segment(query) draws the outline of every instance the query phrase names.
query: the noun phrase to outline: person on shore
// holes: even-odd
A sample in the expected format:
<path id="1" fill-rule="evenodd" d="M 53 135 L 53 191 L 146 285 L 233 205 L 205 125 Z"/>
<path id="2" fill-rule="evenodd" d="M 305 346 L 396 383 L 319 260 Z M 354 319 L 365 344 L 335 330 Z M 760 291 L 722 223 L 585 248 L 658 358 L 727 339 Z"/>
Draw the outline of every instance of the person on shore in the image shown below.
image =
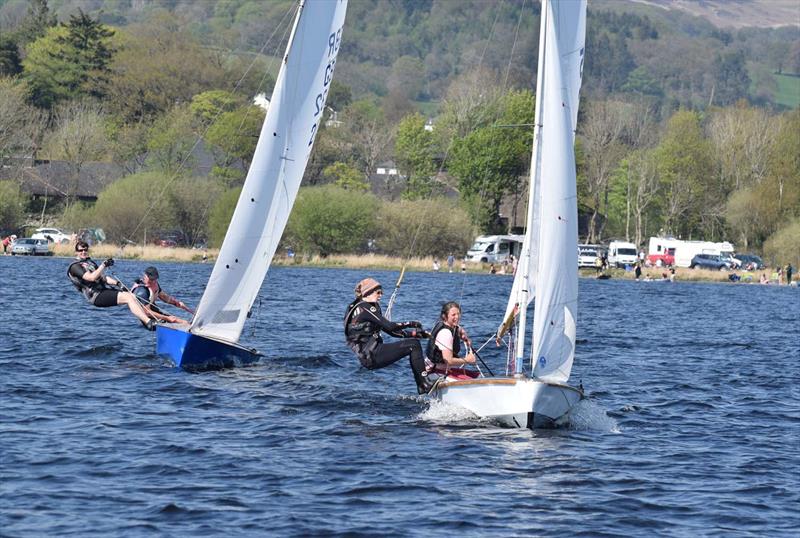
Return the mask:
<path id="1" fill-rule="evenodd" d="M 642 272 L 641 266 L 641 262 L 637 262 L 634 269 L 635 279 L 638 282 L 640 280 Z"/>
<path id="2" fill-rule="evenodd" d="M 428 378 L 420 338 L 429 336 L 422 328 L 420 321 L 409 321 L 397 323 L 388 320 L 383 316 L 379 302 L 382 296 L 382 286 L 376 279 L 364 278 L 355 287 L 355 300 L 348 306 L 344 321 L 344 330 L 347 345 L 357 356 L 362 366 L 370 370 L 384 368 L 405 357 L 409 357 L 410 364 L 419 394 L 428 393 L 433 386 L 433 381 Z M 389 343 L 384 343 L 381 331 L 400 339 Z"/>
<path id="3" fill-rule="evenodd" d="M 106 269 L 114 264 L 114 260 L 110 257 L 99 265 L 89 257 L 89 246 L 86 242 L 78 240 L 76 244 L 77 259 L 69 265 L 67 272 L 69 279 L 79 292 L 83 294 L 87 301 L 96 307 L 102 308 L 126 304 L 131 312 L 142 324 L 146 328 L 151 331 L 155 330 L 156 320 L 149 316 L 133 294 L 119 289 L 120 282 L 114 278 L 103 274 Z"/>
<path id="4" fill-rule="evenodd" d="M 674 282 L 676 276 L 676 272 L 674 266 L 669 268 L 669 278 L 670 282 Z"/>
<path id="5" fill-rule="evenodd" d="M 495 266 L 492 262 L 492 264 L 490 264 L 489 273 L 492 274 L 496 274 L 497 271 Z"/>
<path id="6" fill-rule="evenodd" d="M 791 285 L 792 282 L 793 268 L 791 264 L 792 263 L 788 263 L 784 269 L 784 272 L 786 280 L 787 285 Z"/>
<path id="7" fill-rule="evenodd" d="M 440 268 L 440 263 L 439 265 L 438 259 L 434 258 L 433 262 L 432 267 L 433 272 L 439 272 Z"/>
<path id="8" fill-rule="evenodd" d="M 769 284 L 769 279 L 767 278 L 765 273 L 762 273 L 761 277 L 760 278 L 760 284 L 765 285 Z"/>
<path id="9" fill-rule="evenodd" d="M 432 361 L 435 373 L 446 375 L 453 368 L 475 363 L 476 361 L 471 342 L 465 330 L 459 326 L 462 311 L 460 305 L 456 302 L 446 302 L 442 306 L 439 318 L 432 328 L 426 351 L 428 358 Z M 466 345 L 466 352 L 464 356 L 460 356 L 462 340 Z M 465 374 L 463 367 L 460 373 Z"/>
<path id="10" fill-rule="evenodd" d="M 7 251 L 11 241 L 9 236 L 7 236 L 2 239 L 3 251 L 4 255 L 7 254 Z"/>
<path id="11" fill-rule="evenodd" d="M 188 321 L 166 313 L 160 310 L 155 301 L 159 300 L 182 309 L 191 314 L 195 312 L 181 301 L 166 293 L 160 286 L 158 281 L 159 275 L 157 268 L 151 265 L 145 269 L 141 278 L 135 280 L 131 290 L 145 310 L 149 316 L 163 322 L 174 323 L 183 323 L 187 325 Z"/>
<path id="12" fill-rule="evenodd" d="M 455 259 L 453 254 L 449 253 L 447 260 L 448 272 L 452 274 L 453 270 Z"/>

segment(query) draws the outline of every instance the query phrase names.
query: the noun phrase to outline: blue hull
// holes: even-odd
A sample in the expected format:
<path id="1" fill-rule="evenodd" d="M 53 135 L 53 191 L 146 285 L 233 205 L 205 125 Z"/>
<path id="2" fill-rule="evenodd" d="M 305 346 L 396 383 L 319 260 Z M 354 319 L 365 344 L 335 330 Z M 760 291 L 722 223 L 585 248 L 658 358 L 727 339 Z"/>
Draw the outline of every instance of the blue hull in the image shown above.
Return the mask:
<path id="1" fill-rule="evenodd" d="M 157 326 L 156 333 L 156 348 L 157 354 L 171 358 L 175 364 L 185 370 L 192 372 L 230 368 L 254 363 L 259 361 L 262 355 L 255 350 L 193 334 L 186 331 L 163 326 Z"/>

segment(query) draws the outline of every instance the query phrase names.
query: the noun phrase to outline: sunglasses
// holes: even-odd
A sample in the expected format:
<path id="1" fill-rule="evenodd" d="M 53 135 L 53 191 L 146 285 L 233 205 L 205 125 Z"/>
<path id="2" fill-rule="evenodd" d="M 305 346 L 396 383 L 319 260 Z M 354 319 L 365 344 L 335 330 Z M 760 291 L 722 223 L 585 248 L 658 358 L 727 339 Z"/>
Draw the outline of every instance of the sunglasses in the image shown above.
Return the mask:
<path id="1" fill-rule="evenodd" d="M 77 252 L 88 252 L 88 249 L 77 249 Z"/>

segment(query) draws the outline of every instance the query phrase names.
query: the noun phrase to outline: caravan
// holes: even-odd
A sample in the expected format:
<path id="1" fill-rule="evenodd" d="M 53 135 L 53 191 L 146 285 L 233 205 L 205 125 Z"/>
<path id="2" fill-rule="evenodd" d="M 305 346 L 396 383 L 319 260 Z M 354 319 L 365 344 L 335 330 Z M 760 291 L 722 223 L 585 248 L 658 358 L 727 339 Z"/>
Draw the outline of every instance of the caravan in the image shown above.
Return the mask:
<path id="1" fill-rule="evenodd" d="M 466 259 L 473 262 L 498 263 L 508 260 L 511 254 L 518 259 L 520 255 L 524 238 L 522 235 L 494 235 L 490 236 L 478 236 L 466 255 Z"/>
<path id="2" fill-rule="evenodd" d="M 649 241 L 649 247 L 647 259 L 649 263 L 656 265 L 690 267 L 694 256 L 700 254 L 706 254 L 720 256 L 732 266 L 738 265 L 733 258 L 734 248 L 732 244 L 726 241 L 721 242 L 701 241 L 686 241 L 669 237 L 651 237 Z"/>

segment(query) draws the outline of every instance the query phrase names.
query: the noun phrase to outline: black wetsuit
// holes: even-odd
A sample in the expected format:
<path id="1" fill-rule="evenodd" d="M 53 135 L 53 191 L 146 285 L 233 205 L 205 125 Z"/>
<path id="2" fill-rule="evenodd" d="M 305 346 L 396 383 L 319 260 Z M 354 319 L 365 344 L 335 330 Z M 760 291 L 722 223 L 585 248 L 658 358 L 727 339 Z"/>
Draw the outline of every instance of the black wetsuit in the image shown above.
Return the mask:
<path id="1" fill-rule="evenodd" d="M 113 288 L 106 284 L 104 276 L 97 281 L 91 282 L 83 279 L 83 275 L 96 270 L 98 266 L 93 260 L 87 258 L 82 260 L 78 260 L 70 264 L 68 271 L 68 277 L 77 290 L 82 293 L 89 303 L 97 307 L 109 307 L 118 305 L 117 298 L 119 290 Z"/>
<path id="2" fill-rule="evenodd" d="M 344 321 L 344 327 L 347 344 L 357 356 L 364 367 L 371 370 L 388 366 L 409 355 L 411 368 L 420 393 L 427 392 L 431 384 L 426 375 L 424 358 L 419 340 L 406 334 L 402 329 L 417 327 L 419 323 L 411 322 L 392 322 L 384 317 L 378 304 L 359 300 L 349 305 Z M 384 343 L 381 335 L 381 331 L 401 339 L 390 343 Z"/>

